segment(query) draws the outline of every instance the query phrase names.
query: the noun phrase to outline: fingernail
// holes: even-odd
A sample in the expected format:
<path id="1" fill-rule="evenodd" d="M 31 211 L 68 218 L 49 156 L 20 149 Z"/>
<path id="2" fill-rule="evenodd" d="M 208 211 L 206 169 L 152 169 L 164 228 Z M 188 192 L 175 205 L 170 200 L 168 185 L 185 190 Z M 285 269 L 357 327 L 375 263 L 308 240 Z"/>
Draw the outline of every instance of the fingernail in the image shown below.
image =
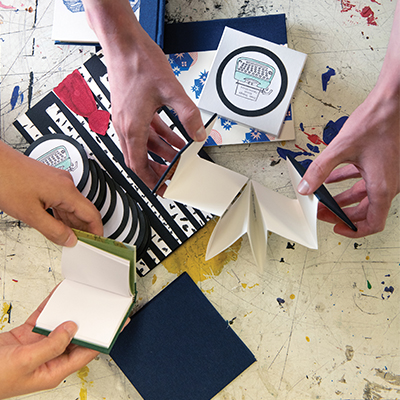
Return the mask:
<path id="1" fill-rule="evenodd" d="M 195 140 L 198 141 L 202 141 L 206 139 L 206 131 L 204 127 L 203 126 L 196 132 L 195 136 Z"/>
<path id="2" fill-rule="evenodd" d="M 67 332 L 68 333 L 70 338 L 72 339 L 76 333 L 78 329 L 78 326 L 73 321 L 69 321 L 64 324 L 64 328 Z"/>
<path id="3" fill-rule="evenodd" d="M 303 179 L 299 184 L 297 188 L 298 193 L 299 193 L 303 195 L 309 194 L 308 193 L 310 187 L 307 181 Z"/>
<path id="4" fill-rule="evenodd" d="M 68 238 L 64 244 L 64 246 L 68 247 L 72 247 L 76 245 L 77 239 L 76 235 L 72 232 L 71 233 Z"/>

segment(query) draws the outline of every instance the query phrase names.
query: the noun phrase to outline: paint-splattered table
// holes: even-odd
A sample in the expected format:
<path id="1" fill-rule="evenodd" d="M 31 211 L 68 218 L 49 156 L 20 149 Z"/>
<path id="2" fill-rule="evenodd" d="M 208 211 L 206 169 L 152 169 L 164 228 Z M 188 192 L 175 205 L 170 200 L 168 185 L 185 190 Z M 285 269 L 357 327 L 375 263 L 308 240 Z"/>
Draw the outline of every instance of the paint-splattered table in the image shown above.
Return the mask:
<path id="1" fill-rule="evenodd" d="M 396 398 L 400 389 L 399 332 L 399 198 L 393 202 L 384 232 L 370 237 L 352 240 L 335 235 L 328 224 L 318 223 L 319 250 L 310 250 L 272 234 L 268 237 L 268 264 L 262 271 L 256 267 L 246 237 L 215 259 L 204 263 L 204 249 L 213 224 L 208 225 L 165 261 L 144 278 L 139 279 L 139 303 L 144 304 L 182 271 L 187 270 L 212 303 L 257 357 L 257 362 L 219 394 L 215 399 L 338 399 L 342 398 L 361 399 Z M 374 85 L 384 58 L 396 1 L 350 0 L 309 1 L 214 0 L 196 1 L 172 0 L 167 3 L 167 21 L 185 21 L 260 15 L 286 12 L 289 46 L 310 55 L 294 97 L 293 107 L 297 138 L 295 142 L 242 145 L 211 149 L 212 156 L 217 162 L 247 175 L 288 196 L 293 195 L 282 156 L 288 150 L 300 153 L 297 159 L 314 159 L 332 137 L 340 124 L 365 98 Z M 55 46 L 50 39 L 53 5 L 50 0 L 28 0 L 22 3 L 4 1 L 0 3 L 1 43 L 1 139 L 19 149 L 27 147 L 11 123 L 94 52 L 93 47 Z M 23 322 L 60 279 L 60 248 L 47 241 L 37 232 L 1 213 L 0 224 L 0 331 L 5 331 Z M 51 391 L 25 397 L 32 399 L 141 399 L 109 357 L 102 355 Z M 342 191 L 349 184 L 338 184 L 332 187 L 334 194 Z"/>

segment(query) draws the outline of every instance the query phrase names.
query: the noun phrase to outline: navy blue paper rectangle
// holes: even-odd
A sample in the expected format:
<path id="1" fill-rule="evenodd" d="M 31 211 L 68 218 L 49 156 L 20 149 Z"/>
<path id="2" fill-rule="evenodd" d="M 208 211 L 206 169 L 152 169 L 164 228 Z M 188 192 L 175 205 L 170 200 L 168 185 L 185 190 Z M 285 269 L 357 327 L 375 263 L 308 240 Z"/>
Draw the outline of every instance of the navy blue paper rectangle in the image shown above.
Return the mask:
<path id="1" fill-rule="evenodd" d="M 203 51 L 216 50 L 222 35 L 225 26 L 235 29 L 272 42 L 278 44 L 287 44 L 287 40 L 285 14 L 270 14 L 272 15 L 241 18 L 225 19 L 221 19 L 206 21 L 166 24 L 164 30 L 164 52 L 168 54 Z"/>
<path id="2" fill-rule="evenodd" d="M 208 400 L 212 398 L 256 360 L 254 356 L 188 275 L 184 273 L 168 286 L 133 316 L 131 321 L 119 336 L 110 355 L 145 400 Z"/>
<path id="3" fill-rule="evenodd" d="M 161 47 L 163 47 L 164 35 L 165 4 L 164 0 L 142 0 L 140 4 L 140 10 L 139 21 L 142 27 L 155 42 Z"/>

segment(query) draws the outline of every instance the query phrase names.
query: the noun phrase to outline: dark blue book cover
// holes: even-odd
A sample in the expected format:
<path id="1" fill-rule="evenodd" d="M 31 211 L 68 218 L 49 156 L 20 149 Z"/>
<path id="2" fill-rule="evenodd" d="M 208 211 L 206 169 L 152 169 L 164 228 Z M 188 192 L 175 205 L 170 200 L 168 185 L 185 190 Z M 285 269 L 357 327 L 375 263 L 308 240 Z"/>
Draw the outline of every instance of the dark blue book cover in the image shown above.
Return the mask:
<path id="1" fill-rule="evenodd" d="M 143 398 L 147 400 L 208 400 L 212 398 L 253 363 L 257 360 L 229 325 L 228 321 L 224 320 L 187 273 L 184 273 L 164 289 L 132 317 L 131 321 L 120 334 L 110 354 L 113 359 Z"/>

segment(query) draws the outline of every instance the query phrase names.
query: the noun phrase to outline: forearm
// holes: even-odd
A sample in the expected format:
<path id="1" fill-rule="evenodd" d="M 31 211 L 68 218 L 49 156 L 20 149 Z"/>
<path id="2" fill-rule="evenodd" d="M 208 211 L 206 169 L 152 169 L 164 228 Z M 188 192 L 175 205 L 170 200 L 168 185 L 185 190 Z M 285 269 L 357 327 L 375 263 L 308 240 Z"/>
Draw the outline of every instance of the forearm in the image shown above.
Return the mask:
<path id="1" fill-rule="evenodd" d="M 145 34 L 138 21 L 132 9 L 128 0 L 83 0 L 86 16 L 89 24 L 96 34 L 102 47 L 107 52 L 111 46 L 114 52 L 117 48 L 123 51 L 128 48 L 140 43 L 140 39 L 141 35 Z"/>
<path id="2" fill-rule="evenodd" d="M 384 92 L 388 98 L 389 97 L 397 98 L 397 102 L 399 102 L 400 92 L 400 47 L 399 43 L 400 37 L 400 1 L 397 2 L 391 33 L 384 61 L 377 83 L 376 87 Z"/>

